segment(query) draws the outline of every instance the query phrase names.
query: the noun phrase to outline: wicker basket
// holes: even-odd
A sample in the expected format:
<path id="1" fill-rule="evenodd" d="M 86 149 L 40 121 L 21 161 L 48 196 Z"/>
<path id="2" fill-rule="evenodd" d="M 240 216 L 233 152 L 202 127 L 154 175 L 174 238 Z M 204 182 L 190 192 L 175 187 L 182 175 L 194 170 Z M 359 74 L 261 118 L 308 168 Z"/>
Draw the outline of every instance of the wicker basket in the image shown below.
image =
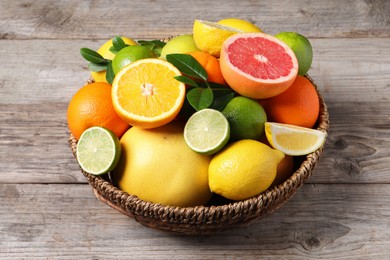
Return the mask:
<path id="1" fill-rule="evenodd" d="M 144 201 L 134 196 L 120 190 L 111 184 L 107 174 L 105 177 L 95 176 L 84 171 L 81 171 L 92 187 L 94 193 L 99 200 L 107 204 L 122 213 L 133 218 L 143 225 L 157 229 L 187 234 L 207 234 L 212 233 L 230 228 L 248 224 L 277 209 L 293 196 L 301 185 L 309 178 L 323 151 L 323 146 L 314 152 L 304 157 L 297 158 L 296 165 L 297 169 L 291 177 L 281 184 L 273 187 L 254 197 L 241 201 L 213 200 L 212 205 L 180 208 L 182 207 L 167 206 Z M 320 114 L 316 128 L 328 133 L 329 123 L 329 117 L 326 105 L 314 82 L 308 77 L 312 82 L 316 88 L 319 96 L 320 104 Z M 69 144 L 75 157 L 77 141 L 70 133 Z"/>

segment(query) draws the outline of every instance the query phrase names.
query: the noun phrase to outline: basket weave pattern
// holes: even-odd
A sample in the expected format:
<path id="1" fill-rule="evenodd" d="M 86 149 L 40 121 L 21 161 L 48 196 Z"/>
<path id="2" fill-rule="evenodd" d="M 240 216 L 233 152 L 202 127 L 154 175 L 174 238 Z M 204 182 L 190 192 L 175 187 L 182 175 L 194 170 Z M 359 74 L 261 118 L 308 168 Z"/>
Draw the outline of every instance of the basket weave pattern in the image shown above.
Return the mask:
<path id="1" fill-rule="evenodd" d="M 242 201 L 232 202 L 223 205 L 219 205 L 188 207 L 183 208 L 179 207 L 162 205 L 144 201 L 117 188 L 109 181 L 81 170 L 91 186 L 97 198 L 120 212 L 134 219 L 143 225 L 154 228 L 188 234 L 206 234 L 224 230 L 230 228 L 248 224 L 257 219 L 276 210 L 295 194 L 298 189 L 311 175 L 313 169 L 317 163 L 323 150 L 323 146 L 305 157 L 302 163 L 292 176 L 284 182 L 254 197 Z M 318 120 L 317 129 L 328 132 L 329 126 L 329 116 L 325 102 L 312 79 L 308 77 L 316 87 L 320 101 L 320 115 Z M 77 141 L 70 133 L 69 144 L 74 156 L 76 156 L 76 151 Z"/>

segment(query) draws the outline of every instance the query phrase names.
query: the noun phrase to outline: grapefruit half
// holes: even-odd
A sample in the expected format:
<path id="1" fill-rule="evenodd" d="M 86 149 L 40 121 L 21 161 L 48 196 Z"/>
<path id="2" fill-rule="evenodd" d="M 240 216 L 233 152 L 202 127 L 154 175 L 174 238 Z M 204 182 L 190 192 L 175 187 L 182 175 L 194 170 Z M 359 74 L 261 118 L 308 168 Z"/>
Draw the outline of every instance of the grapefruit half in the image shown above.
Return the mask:
<path id="1" fill-rule="evenodd" d="M 220 60 L 221 71 L 228 85 L 238 93 L 243 96 L 256 99 L 268 98 L 279 94 L 286 90 L 294 81 L 298 72 L 298 61 L 292 49 L 275 37 L 262 33 L 243 33 L 230 36 L 223 44 L 221 51 Z"/>

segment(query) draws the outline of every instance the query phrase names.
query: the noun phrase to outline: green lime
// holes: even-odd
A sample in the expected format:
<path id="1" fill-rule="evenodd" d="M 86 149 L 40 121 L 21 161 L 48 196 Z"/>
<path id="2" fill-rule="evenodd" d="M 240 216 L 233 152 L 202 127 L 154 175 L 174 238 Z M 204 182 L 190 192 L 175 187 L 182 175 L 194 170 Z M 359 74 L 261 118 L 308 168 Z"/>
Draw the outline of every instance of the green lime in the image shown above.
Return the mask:
<path id="1" fill-rule="evenodd" d="M 148 58 L 153 58 L 154 56 L 153 52 L 148 48 L 144 46 L 138 45 L 132 45 L 126 47 L 122 49 L 117 53 L 112 61 L 112 67 L 115 74 L 117 74 L 122 68 L 131 63 L 137 60 Z"/>
<path id="2" fill-rule="evenodd" d="M 256 101 L 252 99 L 243 96 L 239 96 L 232 99 L 226 106 L 222 112 L 229 122 L 231 130 L 231 140 L 234 141 L 244 139 L 248 139 L 259 140 L 264 133 L 264 124 L 267 120 L 266 114 L 262 106 Z"/>
<path id="3" fill-rule="evenodd" d="M 309 70 L 311 66 L 313 57 L 313 52 L 311 44 L 307 38 L 300 34 L 295 32 L 281 32 L 274 36 L 286 44 L 292 49 L 296 56 L 298 61 L 299 67 L 298 75 L 305 75 Z"/>
<path id="4" fill-rule="evenodd" d="M 199 153 L 206 154 L 213 154 L 217 152 L 223 148 L 227 143 L 229 139 L 230 135 L 230 130 L 229 123 L 222 113 L 217 110 L 211 109 L 202 109 L 202 110 L 195 112 L 188 120 L 185 126 L 184 131 L 184 138 L 188 146 L 193 150 Z"/>
<path id="5" fill-rule="evenodd" d="M 101 127 L 96 126 L 89 128 L 83 132 L 77 144 L 76 155 L 77 153 L 77 159 L 80 166 L 84 171 L 95 175 L 99 175 L 107 173 L 115 168 L 115 167 L 119 161 L 121 152 L 121 146 L 118 138 L 111 130 Z"/>

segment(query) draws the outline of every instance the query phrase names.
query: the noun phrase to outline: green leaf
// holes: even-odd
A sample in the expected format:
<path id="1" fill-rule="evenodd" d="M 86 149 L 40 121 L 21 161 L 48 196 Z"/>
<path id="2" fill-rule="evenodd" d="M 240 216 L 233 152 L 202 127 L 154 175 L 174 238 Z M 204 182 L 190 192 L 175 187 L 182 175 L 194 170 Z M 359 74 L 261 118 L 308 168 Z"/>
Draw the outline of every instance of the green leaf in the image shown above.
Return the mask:
<path id="1" fill-rule="evenodd" d="M 88 66 L 89 70 L 91 71 L 98 72 L 102 71 L 107 70 L 107 65 L 105 64 L 100 64 L 90 63 Z"/>
<path id="2" fill-rule="evenodd" d="M 137 43 L 143 46 L 150 45 L 152 45 L 156 47 L 160 47 L 160 48 L 164 47 L 166 43 L 159 40 L 152 40 L 150 41 L 140 40 L 136 42 L 139 42 Z"/>
<path id="3" fill-rule="evenodd" d="M 219 96 L 214 98 L 212 105 L 210 107 L 217 110 L 222 111 L 230 101 L 234 98 L 235 95 L 236 94 L 230 91 L 230 93 L 222 95 Z"/>
<path id="4" fill-rule="evenodd" d="M 167 61 L 169 62 L 179 69 L 182 73 L 192 77 L 206 81 L 208 76 L 206 71 L 205 70 L 199 63 L 195 58 L 188 54 L 168 54 L 166 57 Z"/>
<path id="5" fill-rule="evenodd" d="M 188 85 L 195 87 L 199 87 L 199 85 L 194 81 L 188 77 L 180 75 L 181 76 L 175 76 L 174 78 L 179 81 Z"/>
<path id="6" fill-rule="evenodd" d="M 213 91 L 209 88 L 192 88 L 187 94 L 187 99 L 190 104 L 194 109 L 198 111 L 205 108 L 209 107 L 212 104 L 213 100 Z"/>
<path id="7" fill-rule="evenodd" d="M 213 82 L 208 82 L 210 87 L 214 90 L 227 90 L 232 91 L 232 90 L 229 86 L 220 84 Z"/>
<path id="8" fill-rule="evenodd" d="M 115 74 L 112 67 L 112 63 L 111 60 L 107 66 L 106 77 L 107 82 L 111 84 L 112 84 L 113 80 L 114 80 Z"/>
<path id="9" fill-rule="evenodd" d="M 118 52 L 114 46 L 111 46 L 109 49 L 110 52 L 114 54 L 117 54 Z"/>
<path id="10" fill-rule="evenodd" d="M 152 51 L 155 55 L 156 57 L 160 57 L 161 55 L 161 51 L 162 49 L 165 45 L 165 43 L 159 40 L 155 40 L 149 41 L 141 40 L 137 42 L 139 43 L 138 44 L 142 46 L 146 47 Z"/>
<path id="11" fill-rule="evenodd" d="M 117 36 L 115 36 L 112 41 L 113 45 L 113 46 L 118 53 L 121 49 L 122 49 L 128 46 L 130 46 L 126 44 L 121 37 Z"/>
<path id="12" fill-rule="evenodd" d="M 152 51 L 153 51 L 153 50 L 155 46 L 155 44 L 151 42 L 146 42 L 146 40 L 144 44 L 140 44 L 140 45 L 145 47 Z"/>
<path id="13" fill-rule="evenodd" d="M 83 58 L 92 63 L 99 64 L 108 64 L 108 60 L 104 59 L 100 54 L 88 48 L 81 48 L 80 50 L 80 54 L 81 54 Z"/>

